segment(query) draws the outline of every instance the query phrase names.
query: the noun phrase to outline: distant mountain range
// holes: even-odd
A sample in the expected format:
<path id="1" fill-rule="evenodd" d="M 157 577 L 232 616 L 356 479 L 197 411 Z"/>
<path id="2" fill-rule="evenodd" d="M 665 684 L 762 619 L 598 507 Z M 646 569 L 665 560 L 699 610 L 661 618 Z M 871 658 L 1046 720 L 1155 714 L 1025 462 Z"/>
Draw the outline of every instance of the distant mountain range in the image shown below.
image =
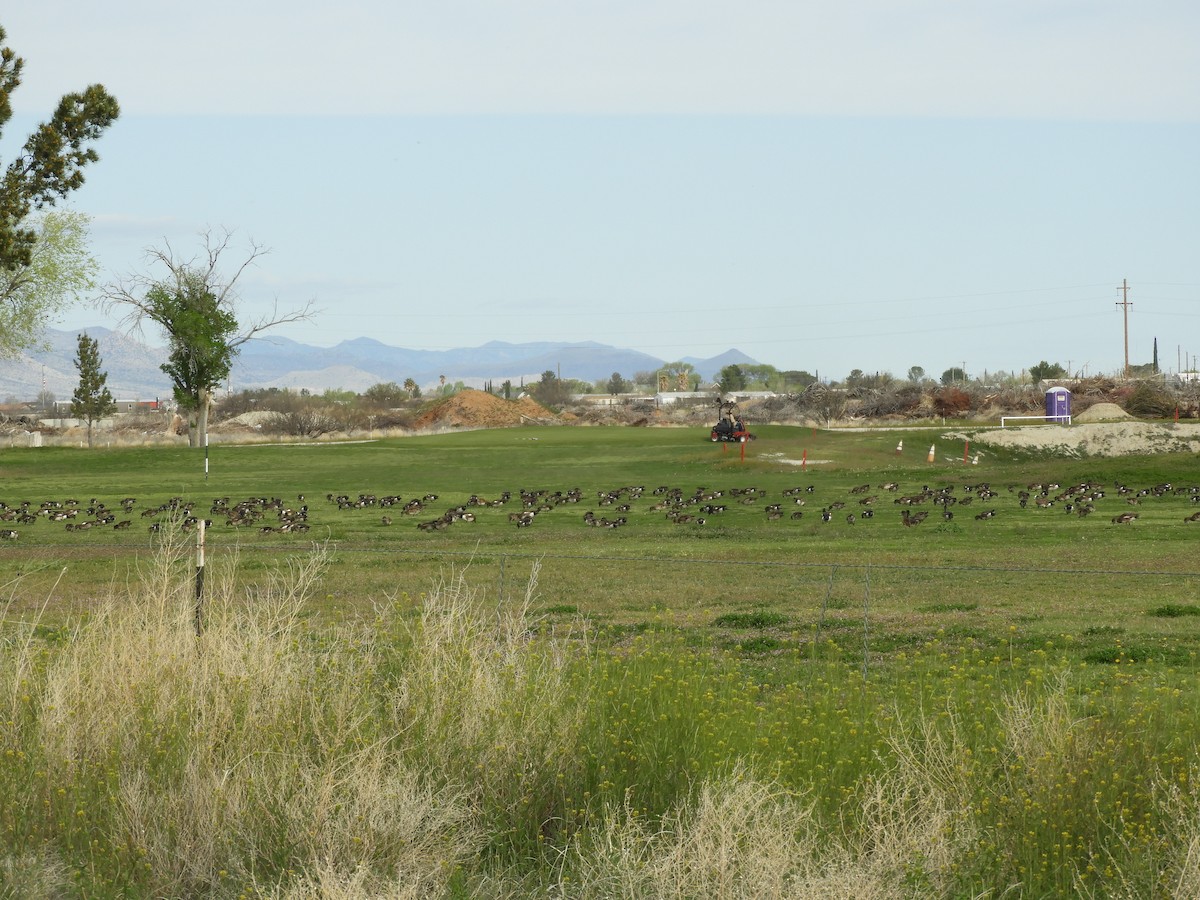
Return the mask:
<path id="1" fill-rule="evenodd" d="M 525 383 L 538 380 L 546 370 L 555 371 L 561 378 L 595 382 L 618 372 L 628 379 L 636 372 L 658 370 L 666 361 L 641 352 L 591 342 L 571 343 L 540 342 L 519 344 L 492 341 L 479 347 L 436 351 L 392 347 L 370 338 L 348 340 L 326 349 L 279 337 L 270 337 L 246 342 L 231 371 L 230 386 L 234 391 L 251 388 L 307 389 L 315 394 L 332 388 L 360 392 L 378 382 L 402 383 L 412 377 L 424 390 L 437 386 L 441 378 L 479 388 L 487 381 Z M 69 399 L 79 381 L 74 363 L 78 331 L 51 330 L 46 333 L 49 350 L 28 352 L 17 360 L 0 361 L 0 399 L 33 400 L 44 387 L 60 399 Z M 119 399 L 146 399 L 170 396 L 170 383 L 159 367 L 168 358 L 165 349 L 151 346 L 104 327 L 81 328 L 97 340 L 110 391 Z M 754 359 L 732 348 L 712 358 L 685 357 L 705 381 L 714 381 L 723 367 L 732 364 L 757 364 Z"/>

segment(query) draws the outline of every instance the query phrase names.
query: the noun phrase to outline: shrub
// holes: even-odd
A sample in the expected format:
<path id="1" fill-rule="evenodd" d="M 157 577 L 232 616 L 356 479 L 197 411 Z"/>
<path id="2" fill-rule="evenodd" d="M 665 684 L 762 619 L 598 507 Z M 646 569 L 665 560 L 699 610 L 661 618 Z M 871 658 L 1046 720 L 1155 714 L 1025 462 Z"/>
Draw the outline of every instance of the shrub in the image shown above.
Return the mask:
<path id="1" fill-rule="evenodd" d="M 760 629 L 783 625 L 787 621 L 787 617 L 783 614 L 760 610 L 751 612 L 725 614 L 714 620 L 714 626 L 736 628 L 755 628 Z"/>
<path id="2" fill-rule="evenodd" d="M 972 401 L 970 395 L 958 388 L 947 386 L 937 391 L 933 398 L 934 407 L 938 415 L 945 417 L 951 417 L 960 415 L 972 409 Z"/>
<path id="3" fill-rule="evenodd" d="M 1192 604 L 1167 604 L 1150 611 L 1149 615 L 1157 617 L 1169 617 L 1200 616 L 1200 606 Z"/>
<path id="4" fill-rule="evenodd" d="M 292 436 L 314 438 L 338 429 L 338 421 L 330 411 L 310 406 L 306 406 L 286 412 L 275 412 L 266 423 L 265 427 L 275 433 Z"/>
<path id="5" fill-rule="evenodd" d="M 1173 415 L 1176 405 L 1176 398 L 1160 384 L 1150 381 L 1139 381 L 1124 400 L 1124 409 L 1132 415 L 1146 417 L 1165 418 Z"/>

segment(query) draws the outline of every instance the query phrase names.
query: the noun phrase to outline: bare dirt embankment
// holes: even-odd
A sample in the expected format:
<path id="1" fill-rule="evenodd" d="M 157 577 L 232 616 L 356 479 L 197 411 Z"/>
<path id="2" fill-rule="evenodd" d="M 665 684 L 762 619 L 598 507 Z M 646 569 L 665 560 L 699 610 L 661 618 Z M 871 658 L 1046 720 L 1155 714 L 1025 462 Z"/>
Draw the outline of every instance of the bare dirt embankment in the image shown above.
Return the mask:
<path id="1" fill-rule="evenodd" d="M 1158 453 L 1200 453 L 1200 424 L 1154 423 L 1135 421 L 1113 404 L 1096 404 L 1068 426 L 1054 424 L 972 430 L 947 434 L 946 438 L 968 440 L 974 448 L 1005 448 L 1075 457 L 1136 455 Z"/>
<path id="2" fill-rule="evenodd" d="M 525 423 L 548 424 L 557 420 L 556 415 L 527 396 L 512 402 L 483 391 L 464 390 L 425 411 L 413 423 L 413 429 L 419 431 L 459 428 L 495 428 L 515 426 Z"/>

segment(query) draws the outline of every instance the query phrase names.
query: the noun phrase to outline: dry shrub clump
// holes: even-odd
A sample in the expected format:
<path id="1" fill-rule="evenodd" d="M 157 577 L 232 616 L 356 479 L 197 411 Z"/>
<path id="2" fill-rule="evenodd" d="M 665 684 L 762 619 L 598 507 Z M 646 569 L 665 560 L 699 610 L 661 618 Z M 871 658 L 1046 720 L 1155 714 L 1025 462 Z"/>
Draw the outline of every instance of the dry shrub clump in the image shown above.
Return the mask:
<path id="1" fill-rule="evenodd" d="M 99 862 L 124 889 L 143 896 L 193 896 L 240 887 L 270 897 L 422 897 L 440 894 L 461 862 L 475 855 L 490 835 L 489 811 L 513 804 L 508 782 L 529 793 L 555 757 L 572 749 L 571 715 L 560 672 L 566 656 L 535 649 L 522 604 L 500 615 L 482 610 L 461 577 L 436 586 L 414 625 L 401 599 L 382 606 L 375 625 L 312 634 L 303 625 L 302 608 L 328 557 L 319 546 L 256 589 L 238 588 L 235 558 L 210 566 L 199 618 L 188 551 L 176 533 L 167 539 L 127 596 L 115 597 L 48 657 L 27 641 L 0 664 L 0 695 L 30 722 L 23 752 L 41 766 L 14 801 L 36 811 L 42 782 L 64 786 L 45 803 L 46 819 L 27 826 L 73 846 L 81 833 L 101 833 L 111 858 Z M 60 864 L 50 855 L 0 854 L 5 883 L 58 884 L 79 859 Z"/>
<path id="2" fill-rule="evenodd" d="M 1160 383 L 1148 381 L 1139 381 L 1133 387 L 1125 399 L 1123 404 L 1125 411 L 1134 416 L 1153 418 L 1167 418 L 1173 415 L 1178 403 L 1177 397 Z"/>
<path id="3" fill-rule="evenodd" d="M 940 388 L 933 396 L 932 401 L 934 408 L 939 416 L 948 417 L 960 416 L 970 411 L 973 405 L 971 395 L 959 388 L 951 386 Z"/>
<path id="4" fill-rule="evenodd" d="M 319 862 L 327 874 L 387 870 L 416 886 L 442 882 L 453 861 L 469 849 L 468 810 L 461 795 L 451 785 L 433 786 L 375 726 L 375 710 L 363 689 L 371 684 L 377 655 L 369 640 L 316 652 L 306 642 L 298 613 L 326 557 L 319 549 L 246 599 L 234 589 L 234 560 L 210 578 L 199 637 L 191 579 L 179 577 L 185 555 L 180 542 L 166 542 L 134 596 L 109 603 L 60 653 L 45 678 L 40 737 L 54 781 L 71 785 L 103 771 L 112 784 L 114 842 L 136 848 L 151 889 L 169 896 L 209 888 L 227 879 L 254 881 L 258 871 L 297 869 Z"/>
<path id="5" fill-rule="evenodd" d="M 953 861 L 976 837 L 957 805 L 961 786 L 927 780 L 929 759 L 922 758 L 907 760 L 890 774 L 866 783 L 858 799 L 856 820 L 834 830 L 822 822 L 807 799 L 756 779 L 738 767 L 728 777 L 699 784 L 694 797 L 658 820 L 650 820 L 633 808 L 610 812 L 604 823 L 573 847 L 573 857 L 557 887 L 562 896 L 574 898 L 842 898 L 856 900 L 945 895 L 951 884 L 938 873 L 951 871 Z"/>

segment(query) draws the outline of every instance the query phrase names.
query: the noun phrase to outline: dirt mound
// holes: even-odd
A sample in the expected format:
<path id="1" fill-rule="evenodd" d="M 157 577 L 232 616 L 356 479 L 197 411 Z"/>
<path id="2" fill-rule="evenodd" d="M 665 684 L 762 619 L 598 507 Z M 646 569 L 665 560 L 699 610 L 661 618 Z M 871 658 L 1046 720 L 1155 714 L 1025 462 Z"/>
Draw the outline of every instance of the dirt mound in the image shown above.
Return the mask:
<path id="1" fill-rule="evenodd" d="M 468 389 L 453 395 L 425 412 L 414 421 L 413 428 L 420 430 L 443 428 L 493 428 L 514 426 L 529 422 L 544 423 L 555 421 L 555 415 L 528 396 L 516 401 L 508 401 L 482 391 Z"/>
<path id="2" fill-rule="evenodd" d="M 1089 407 L 1078 415 L 1073 417 L 1073 421 L 1079 423 L 1089 423 L 1126 420 L 1132 417 L 1116 404 L 1107 402 L 1100 402 Z"/>
<path id="3" fill-rule="evenodd" d="M 972 447 L 1003 447 L 1048 452 L 1067 457 L 1104 457 L 1179 452 L 1200 453 L 1200 425 L 1190 424 L 1178 425 L 1124 421 L 1103 423 L 1077 424 L 1070 426 L 1044 425 L 974 431 L 969 433 L 947 434 L 947 438 L 969 440 Z"/>

